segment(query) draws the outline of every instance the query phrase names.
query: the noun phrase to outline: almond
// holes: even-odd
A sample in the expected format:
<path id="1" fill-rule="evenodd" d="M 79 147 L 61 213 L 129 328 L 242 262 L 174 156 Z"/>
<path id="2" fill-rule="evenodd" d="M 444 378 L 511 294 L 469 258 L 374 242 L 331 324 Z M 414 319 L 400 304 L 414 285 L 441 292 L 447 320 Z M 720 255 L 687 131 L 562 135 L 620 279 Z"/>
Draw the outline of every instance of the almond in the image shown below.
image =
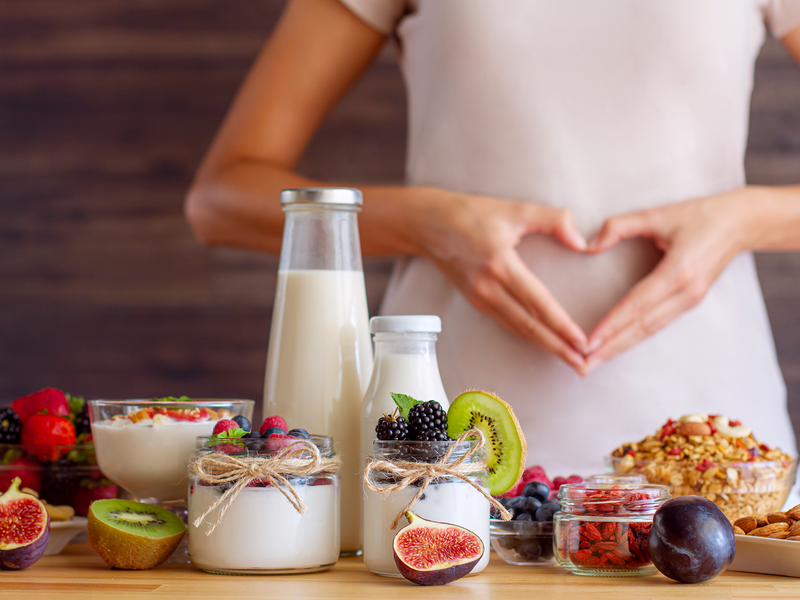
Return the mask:
<path id="1" fill-rule="evenodd" d="M 733 531 L 735 535 L 746 535 L 745 531 L 741 528 L 735 525 L 733 525 Z"/>
<path id="2" fill-rule="evenodd" d="M 784 532 L 779 532 L 771 534 L 767 537 L 771 538 L 780 539 L 784 539 L 789 538 L 791 534 L 787 531 L 782 531 Z"/>
<path id="3" fill-rule="evenodd" d="M 747 534 L 752 535 L 760 537 L 769 537 L 770 535 L 775 533 L 787 531 L 789 527 L 788 523 L 781 522 L 779 523 L 775 523 L 754 529 Z"/>
<path id="4" fill-rule="evenodd" d="M 783 522 L 790 523 L 790 519 L 787 517 L 786 513 L 780 512 L 774 512 L 766 515 L 767 521 L 771 523 Z"/>
<path id="5" fill-rule="evenodd" d="M 691 436 L 698 436 L 711 435 L 711 428 L 707 423 L 685 422 L 679 424 L 678 431 L 679 435 L 688 437 Z"/>
<path id="6" fill-rule="evenodd" d="M 743 518 L 738 519 L 733 523 L 734 527 L 738 527 L 746 533 L 748 533 L 759 526 L 758 525 L 756 518 L 752 516 L 742 517 Z"/>

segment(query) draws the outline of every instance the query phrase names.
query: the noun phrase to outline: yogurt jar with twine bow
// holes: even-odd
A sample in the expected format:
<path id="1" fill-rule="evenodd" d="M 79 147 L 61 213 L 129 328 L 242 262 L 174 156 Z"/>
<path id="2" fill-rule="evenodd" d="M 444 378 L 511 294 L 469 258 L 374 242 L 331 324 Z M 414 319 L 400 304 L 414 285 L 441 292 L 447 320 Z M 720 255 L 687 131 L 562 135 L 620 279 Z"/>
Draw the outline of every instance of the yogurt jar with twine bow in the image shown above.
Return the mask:
<path id="1" fill-rule="evenodd" d="M 279 573 L 303 573 L 324 570 L 334 565 L 338 558 L 340 541 L 340 492 L 339 475 L 340 461 L 333 451 L 333 440 L 329 437 L 312 435 L 310 439 L 294 440 L 253 439 L 247 438 L 222 440 L 212 437 L 200 437 L 189 465 L 189 556 L 196 566 L 210 572 L 240 574 Z"/>
<path id="2" fill-rule="evenodd" d="M 505 517 L 510 518 L 508 512 L 489 495 L 484 435 L 478 429 L 466 431 L 455 441 L 392 441 L 375 440 L 363 476 L 365 498 L 362 525 L 364 562 L 371 571 L 380 575 L 399 577 L 393 554 L 392 543 L 397 532 L 408 523 L 404 516 L 410 509 L 424 519 L 452 524 L 468 529 L 480 537 L 484 544 L 485 553 L 471 573 L 478 573 L 488 564 L 490 543 L 490 506 L 495 505 Z"/>

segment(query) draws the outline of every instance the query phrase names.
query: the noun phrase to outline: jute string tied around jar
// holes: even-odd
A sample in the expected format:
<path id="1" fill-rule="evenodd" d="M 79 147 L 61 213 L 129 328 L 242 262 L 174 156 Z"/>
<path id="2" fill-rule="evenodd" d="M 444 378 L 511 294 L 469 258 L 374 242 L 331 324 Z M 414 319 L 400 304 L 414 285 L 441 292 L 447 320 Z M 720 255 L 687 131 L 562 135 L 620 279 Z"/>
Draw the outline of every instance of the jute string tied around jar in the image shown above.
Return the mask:
<path id="1" fill-rule="evenodd" d="M 189 464 L 189 472 L 210 485 L 216 485 L 233 482 L 233 486 L 228 489 L 199 517 L 193 521 L 193 525 L 199 528 L 201 524 L 211 512 L 221 505 L 218 517 L 205 532 L 206 536 L 210 535 L 221 522 L 225 513 L 241 492 L 255 480 L 265 480 L 278 489 L 300 514 L 305 514 L 307 507 L 285 475 L 306 476 L 322 472 L 327 473 L 334 473 L 338 471 L 341 463 L 340 457 L 324 458 L 315 444 L 309 440 L 298 440 L 271 457 L 240 457 L 217 452 L 193 457 Z"/>
<path id="2" fill-rule="evenodd" d="M 455 477 L 469 484 L 488 500 L 500 513 L 503 519 L 507 521 L 512 517 L 508 510 L 468 476 L 487 470 L 484 462 L 466 462 L 472 455 L 485 446 L 485 436 L 479 429 L 470 429 L 462 434 L 448 449 L 444 455 L 435 463 L 425 463 L 397 460 L 393 461 L 369 459 L 363 475 L 363 481 L 367 488 L 376 493 L 387 494 L 399 491 L 420 480 L 419 490 L 403 509 L 398 514 L 390 525 L 390 529 L 395 529 L 401 519 L 421 497 L 433 479 L 445 477 Z M 460 456 L 450 462 L 454 449 L 471 437 L 478 437 L 477 442 L 473 444 Z M 377 482 L 372 479 L 374 474 L 388 476 L 393 482 Z"/>

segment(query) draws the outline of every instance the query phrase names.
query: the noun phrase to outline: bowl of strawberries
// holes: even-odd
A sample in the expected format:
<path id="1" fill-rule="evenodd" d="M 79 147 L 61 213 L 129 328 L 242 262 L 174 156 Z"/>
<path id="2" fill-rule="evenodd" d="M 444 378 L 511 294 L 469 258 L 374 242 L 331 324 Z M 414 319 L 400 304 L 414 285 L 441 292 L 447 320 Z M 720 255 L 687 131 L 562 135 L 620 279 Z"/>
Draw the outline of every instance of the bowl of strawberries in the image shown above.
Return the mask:
<path id="1" fill-rule="evenodd" d="M 7 489 L 15 476 L 22 480 L 21 487 L 34 490 L 51 505 L 67 505 L 73 507 L 76 515 L 85 516 L 92 501 L 116 497 L 118 490 L 116 485 L 105 477 L 98 466 L 91 434 L 88 406 L 82 397 L 72 396 L 54 388 L 45 388 L 14 400 L 11 407 L 0 408 L 0 489 Z"/>

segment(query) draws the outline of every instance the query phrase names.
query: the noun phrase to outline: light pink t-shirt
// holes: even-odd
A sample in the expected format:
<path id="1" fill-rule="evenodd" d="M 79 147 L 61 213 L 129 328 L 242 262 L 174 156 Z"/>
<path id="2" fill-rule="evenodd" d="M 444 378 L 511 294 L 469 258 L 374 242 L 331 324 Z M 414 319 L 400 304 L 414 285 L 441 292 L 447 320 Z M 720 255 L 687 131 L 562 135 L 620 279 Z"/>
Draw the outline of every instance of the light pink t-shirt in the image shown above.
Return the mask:
<path id="1" fill-rule="evenodd" d="M 779 37 L 800 25 L 800 0 L 461 0 L 341 0 L 376 30 L 397 33 L 401 50 L 401 65 L 407 85 L 409 112 L 407 182 L 570 209 L 584 234 L 591 237 L 609 216 L 731 190 L 745 184 L 744 161 L 754 64 L 768 27 Z M 381 311 L 387 314 L 438 314 L 444 322 L 438 345 L 439 362 L 447 393 L 452 397 L 469 388 L 493 390 L 513 405 L 528 440 L 528 464 L 542 464 L 551 475 L 602 472 L 602 459 L 620 444 L 652 433 L 668 418 L 696 412 L 726 414 L 751 426 L 757 438 L 795 454 L 795 440 L 786 408 L 786 395 L 751 254 L 737 256 L 696 307 L 656 334 L 582 379 L 556 358 L 523 341 L 475 309 L 423 258 L 404 259 L 396 268 Z M 588 331 L 659 258 L 648 241 L 625 242 L 597 258 L 571 252 L 547 236 L 528 236 L 518 249 L 534 273 L 542 279 L 580 326 Z"/>

